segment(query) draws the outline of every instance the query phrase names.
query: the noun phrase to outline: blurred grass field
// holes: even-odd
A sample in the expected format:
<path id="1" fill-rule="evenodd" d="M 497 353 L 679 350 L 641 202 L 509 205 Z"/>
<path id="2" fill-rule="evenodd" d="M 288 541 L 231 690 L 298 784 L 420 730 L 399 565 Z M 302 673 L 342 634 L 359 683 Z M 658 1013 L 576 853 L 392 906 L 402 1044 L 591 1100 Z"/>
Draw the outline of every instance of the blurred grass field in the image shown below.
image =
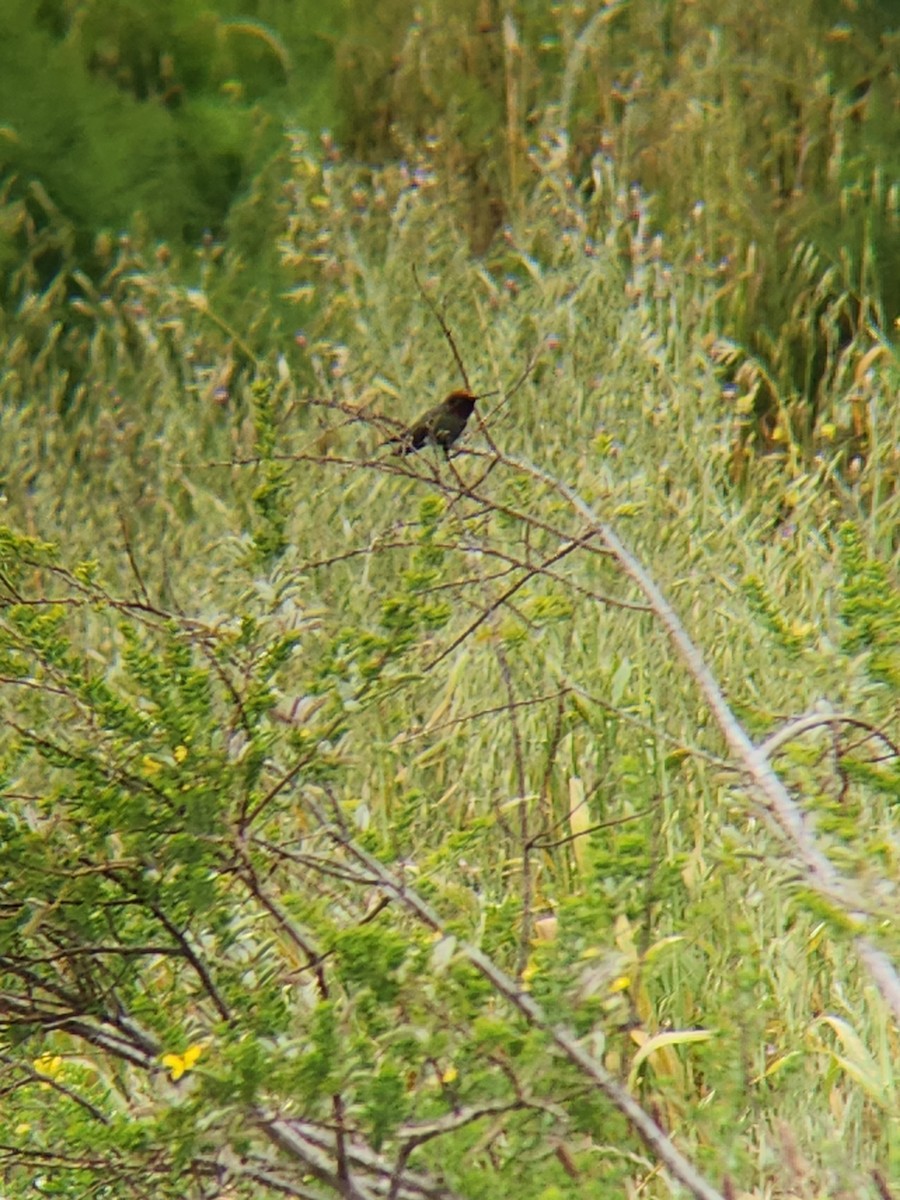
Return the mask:
<path id="1" fill-rule="evenodd" d="M 521 161 L 525 184 L 487 251 L 473 255 L 467 182 L 455 183 L 435 143 L 400 165 L 363 166 L 297 132 L 283 157 L 282 223 L 270 245 L 282 290 L 267 301 L 252 284 L 253 262 L 209 240 L 184 267 L 137 232 L 110 249 L 106 273 L 23 290 L 0 328 L 0 496 L 4 719 L 0 742 L 11 902 L 22 907 L 6 932 L 15 948 L 101 942 L 104 891 L 81 893 L 84 864 L 138 863 L 199 947 L 231 1015 L 224 1023 L 176 965 L 135 964 L 115 982 L 160 1045 L 205 1045 L 196 1088 L 165 1095 L 151 1076 L 78 1049 L 70 1032 L 26 1026 L 11 1058 L 67 1057 L 68 1086 L 115 1120 L 96 1145 L 134 1165 L 121 1194 L 187 1195 L 183 1176 L 151 1176 L 137 1130 L 173 1165 L 237 1145 L 265 1102 L 327 1123 L 329 1089 L 342 1091 L 353 1130 L 389 1157 L 407 1123 L 484 1107 L 485 1116 L 418 1145 L 410 1161 L 462 1196 L 684 1195 L 619 1115 L 455 956 L 446 960 L 396 903 L 376 912 L 371 882 L 354 877 L 313 814 L 325 796 L 363 847 L 418 888 L 457 937 L 488 953 L 620 1079 L 723 1195 L 750 1198 L 890 1197 L 899 1187 L 896 1024 L 852 946 L 860 925 L 898 963 L 897 898 L 900 378 L 895 349 L 872 315 L 844 338 L 812 285 L 794 307 L 795 328 L 832 330 L 830 366 L 813 408 L 722 326 L 722 293 L 748 277 L 684 241 L 656 232 L 655 199 L 625 180 L 613 154 L 597 153 L 586 174 L 573 169 L 567 138 L 548 122 Z M 742 777 L 696 687 L 643 598 L 559 494 L 515 461 L 564 483 L 615 529 L 669 598 L 751 737 L 779 740 L 773 759 L 821 847 L 854 889 L 858 912 L 823 901 Z M 378 446 L 390 421 L 408 421 L 464 381 L 432 305 L 442 315 L 473 387 L 486 397 L 449 462 L 433 448 L 400 461 Z M 9 1195 L 29 1195 L 28 1153 L 65 1135 L 76 1149 L 94 1144 L 96 1124 L 20 1087 Z M 290 922 L 323 951 L 333 991 L 318 1001 Z M 258 809 L 255 877 L 227 856 L 247 814 Z M 152 906 L 134 883 L 135 926 L 115 927 L 124 943 L 157 938 Z M 78 1195 L 84 1179 L 67 1165 L 54 1177 L 61 1195 Z M 264 1194 L 261 1184 L 234 1174 L 224 1195 Z M 41 853 L 65 875 L 42 880 Z M 117 1147 L 124 1116 L 135 1138 Z"/>

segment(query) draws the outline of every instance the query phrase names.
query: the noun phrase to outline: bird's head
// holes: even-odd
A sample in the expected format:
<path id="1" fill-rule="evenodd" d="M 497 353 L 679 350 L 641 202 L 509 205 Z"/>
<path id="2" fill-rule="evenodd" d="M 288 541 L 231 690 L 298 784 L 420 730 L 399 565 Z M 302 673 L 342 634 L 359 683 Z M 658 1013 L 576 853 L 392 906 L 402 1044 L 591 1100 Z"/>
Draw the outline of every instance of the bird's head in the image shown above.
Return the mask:
<path id="1" fill-rule="evenodd" d="M 459 390 L 451 393 L 444 402 L 447 407 L 460 416 L 466 418 L 473 412 L 478 397 L 466 390 Z"/>

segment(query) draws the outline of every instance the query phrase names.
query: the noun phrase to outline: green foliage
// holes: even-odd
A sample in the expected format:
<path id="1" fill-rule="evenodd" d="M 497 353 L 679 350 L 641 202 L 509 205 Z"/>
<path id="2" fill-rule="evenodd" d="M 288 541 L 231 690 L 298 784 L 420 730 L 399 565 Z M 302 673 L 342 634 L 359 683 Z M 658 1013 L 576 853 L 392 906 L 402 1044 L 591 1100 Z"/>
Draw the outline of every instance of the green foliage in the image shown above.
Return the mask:
<path id="1" fill-rule="evenodd" d="M 58 0 L 37 6 L 16 0 L 5 14 L 8 34 L 0 58 L 0 102 L 6 123 L 0 165 L 27 183 L 36 178 L 57 208 L 71 220 L 87 244 L 98 229 L 129 227 L 136 211 L 142 213 L 156 237 L 196 239 L 207 226 L 221 227 L 233 198 L 279 145 L 279 117 L 287 110 L 316 124 L 328 122 L 333 17 L 314 4 L 292 5 L 290 14 L 274 3 L 238 4 L 223 2 L 201 10 L 184 0 L 149 5 L 131 0 L 74 6 Z M 40 83 L 52 77 L 52 90 Z"/>
<path id="2" fill-rule="evenodd" d="M 0 531 L 0 1027 L 7 1132 L 2 1153 L 8 1194 L 202 1196 L 212 1185 L 239 1197 L 342 1189 L 341 1160 L 368 1191 L 440 1189 L 459 1196 L 572 1197 L 611 1190 L 665 1200 L 682 1190 L 590 1079 L 471 960 L 473 945 L 629 1091 L 706 1174 L 751 1194 L 874 1194 L 870 1167 L 896 1176 L 896 1053 L 890 1014 L 854 951 L 860 929 L 897 962 L 896 733 L 891 681 L 897 406 L 871 404 L 867 459 L 851 487 L 833 462 L 812 473 L 798 460 L 750 463 L 741 493 L 733 484 L 734 427 L 723 409 L 714 333 L 715 281 L 706 271 L 667 265 L 633 235 L 635 205 L 611 167 L 584 189 L 548 137 L 533 155 L 534 184 L 508 237 L 478 260 L 439 175 L 439 146 L 424 146 L 406 168 L 345 163 L 298 135 L 291 144 L 282 268 L 303 338 L 286 345 L 268 308 L 240 324 L 242 269 L 211 244 L 188 275 L 138 239 L 109 248 L 102 287 L 84 279 L 75 305 L 62 284 L 37 292 L 35 264 L 24 260 L 0 334 L 0 464 L 4 526 Z M 847 883 L 854 905 L 821 896 L 755 802 L 658 622 L 582 519 L 529 460 L 586 498 L 636 551 L 681 614 L 724 690 L 804 811 L 802 822 Z M 459 384 L 459 367 L 425 298 L 435 301 L 482 401 L 455 455 L 395 456 L 378 446 L 389 431 Z M 890 396 L 896 369 L 886 349 L 866 363 L 869 396 Z M 422 895 L 444 928 L 409 902 Z M 852 404 L 843 383 L 826 402 Z"/>
<path id="3" fill-rule="evenodd" d="M 844 645 L 848 652 L 868 651 L 867 671 L 875 679 L 895 688 L 900 686 L 900 591 L 892 581 L 884 564 L 866 553 L 858 528 L 848 523 L 840 529 L 841 563 L 843 575 L 842 600 L 842 617 L 846 627 Z"/>
<path id="4" fill-rule="evenodd" d="M 744 580 L 744 589 L 753 611 L 763 619 L 765 626 L 785 652 L 793 657 L 800 655 L 810 644 L 811 629 L 792 630 L 776 608 L 770 596 L 767 595 L 761 580 L 754 575 Z"/>
<path id="5" fill-rule="evenodd" d="M 267 381 L 261 381 L 252 388 L 255 405 L 256 448 L 263 467 L 264 478 L 252 495 L 259 519 L 259 528 L 253 541 L 262 563 L 271 563 L 282 555 L 287 546 L 285 531 L 288 515 L 286 508 L 288 487 L 286 479 L 287 471 L 285 464 L 275 460 L 273 456 L 276 444 L 277 434 L 272 407 L 272 385 Z"/>

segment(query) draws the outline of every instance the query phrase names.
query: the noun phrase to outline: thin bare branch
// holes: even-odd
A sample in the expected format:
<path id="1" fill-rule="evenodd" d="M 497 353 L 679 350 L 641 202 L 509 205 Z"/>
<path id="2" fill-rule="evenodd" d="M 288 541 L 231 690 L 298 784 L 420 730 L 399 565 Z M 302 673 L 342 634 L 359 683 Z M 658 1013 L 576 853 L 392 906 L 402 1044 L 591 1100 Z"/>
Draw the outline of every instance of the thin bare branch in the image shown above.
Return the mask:
<path id="1" fill-rule="evenodd" d="M 420 279 L 416 265 L 412 265 L 412 273 L 416 284 L 422 298 L 437 321 L 449 345 L 467 392 L 472 390 L 463 360 L 451 331 L 444 317 L 432 299 L 428 295 Z"/>
<path id="2" fill-rule="evenodd" d="M 490 606 L 440 653 L 425 666 L 424 671 L 430 671 L 467 639 L 505 602 L 530 580 L 547 568 L 581 547 L 589 541 L 592 534 L 588 534 L 563 546 L 541 564 L 533 568 L 525 568 L 526 572 L 518 581 L 491 602 Z"/>

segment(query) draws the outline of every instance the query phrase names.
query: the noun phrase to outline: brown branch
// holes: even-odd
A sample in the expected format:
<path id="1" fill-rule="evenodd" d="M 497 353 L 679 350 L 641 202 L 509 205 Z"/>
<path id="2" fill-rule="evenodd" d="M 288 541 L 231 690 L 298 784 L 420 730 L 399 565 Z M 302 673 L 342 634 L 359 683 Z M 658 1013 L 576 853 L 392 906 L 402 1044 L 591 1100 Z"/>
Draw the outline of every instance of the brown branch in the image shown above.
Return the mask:
<path id="1" fill-rule="evenodd" d="M 333 1157 L 335 1152 L 333 1131 L 307 1120 L 283 1118 L 260 1110 L 254 1115 L 257 1123 L 275 1145 L 292 1158 L 305 1164 L 311 1174 L 344 1195 L 334 1172 Z M 396 1169 L 379 1154 L 351 1139 L 347 1150 L 349 1162 L 355 1173 L 354 1184 L 357 1194 L 383 1198 L 388 1194 Z M 395 1195 L 400 1200 L 461 1200 L 440 1179 L 406 1169 L 402 1171 Z"/>
<path id="2" fill-rule="evenodd" d="M 201 981 L 206 992 L 223 1020 L 230 1021 L 232 1017 L 231 1011 L 225 1003 L 214 983 L 207 967 L 193 949 L 185 933 L 178 929 L 160 907 L 149 903 L 148 908 L 179 945 L 184 956 Z"/>
<path id="3" fill-rule="evenodd" d="M 432 314 L 438 322 L 445 338 L 449 345 L 467 391 L 472 391 L 464 363 L 457 347 L 451 331 L 443 316 L 432 299 L 428 296 L 419 276 L 417 268 L 413 263 L 412 273 L 419 292 Z"/>
<path id="4" fill-rule="evenodd" d="M 478 553 L 495 558 L 509 565 L 505 571 L 496 573 L 497 579 L 516 569 L 531 571 L 563 585 L 572 591 L 584 597 L 609 606 L 631 611 L 648 613 L 652 611 L 649 605 L 638 601 L 632 601 L 598 592 L 546 567 L 487 544 L 477 544 Z M 298 574 L 311 570 L 324 569 L 357 557 L 363 557 L 393 550 L 416 550 L 420 544 L 416 539 L 400 539 L 393 541 L 384 541 L 377 538 L 368 546 L 358 547 L 322 559 L 306 561 L 295 569 Z M 436 548 L 451 552 L 465 553 L 472 548 L 465 541 L 455 542 L 436 541 L 429 543 Z M 423 591 L 438 591 L 443 589 L 460 588 L 478 580 L 461 579 L 435 585 Z"/>
<path id="5" fill-rule="evenodd" d="M 575 841 L 580 838 L 601 830 L 626 824 L 643 818 L 653 812 L 653 805 L 635 813 L 599 822 L 575 833 L 550 841 L 543 840 L 544 835 L 539 835 L 533 840 L 532 845 L 535 849 L 547 850 L 557 848 Z"/>
<path id="6" fill-rule="evenodd" d="M 400 745 L 428 735 L 434 732 L 467 723 L 484 717 L 493 716 L 508 712 L 509 704 L 502 704 L 479 710 L 407 732 L 396 739 L 392 744 Z M 555 700 L 568 694 L 570 688 L 564 687 L 557 691 L 540 696 L 515 701 L 515 708 L 529 707 Z"/>
<path id="7" fill-rule="evenodd" d="M 545 569 L 587 543 L 593 534 L 588 534 L 566 544 L 540 564 L 533 568 L 525 568 L 526 574 L 498 597 L 493 600 L 489 607 L 440 653 L 423 668 L 424 672 L 429 672 L 468 638 L 504 603 L 522 587 Z"/>
<path id="8" fill-rule="evenodd" d="M 243 803 L 238 825 L 242 834 L 296 778 L 306 765 L 315 759 L 318 751 L 312 747 L 308 752 L 300 757 L 288 770 L 283 773 L 262 797 L 251 807 L 247 806 L 247 797 Z M 336 717 L 321 733 L 317 741 L 327 738 L 341 723 Z"/>
<path id="9" fill-rule="evenodd" d="M 889 749 L 888 760 L 900 756 L 900 748 L 881 730 L 864 721 L 846 714 L 838 713 L 813 713 L 790 720 L 783 727 L 767 737 L 759 746 L 760 751 L 768 757 L 772 757 L 790 740 L 814 729 L 822 727 L 830 728 L 837 725 L 844 725 L 854 728 L 859 728 L 867 731 L 866 738 L 861 739 L 853 746 L 845 748 L 844 753 L 848 753 L 867 741 L 877 739 L 883 742 Z"/>
<path id="10" fill-rule="evenodd" d="M 144 602 L 149 605 L 151 603 L 149 594 L 135 556 L 132 541 L 122 509 L 118 507 L 117 512 L 124 547 L 128 561 Z"/>

